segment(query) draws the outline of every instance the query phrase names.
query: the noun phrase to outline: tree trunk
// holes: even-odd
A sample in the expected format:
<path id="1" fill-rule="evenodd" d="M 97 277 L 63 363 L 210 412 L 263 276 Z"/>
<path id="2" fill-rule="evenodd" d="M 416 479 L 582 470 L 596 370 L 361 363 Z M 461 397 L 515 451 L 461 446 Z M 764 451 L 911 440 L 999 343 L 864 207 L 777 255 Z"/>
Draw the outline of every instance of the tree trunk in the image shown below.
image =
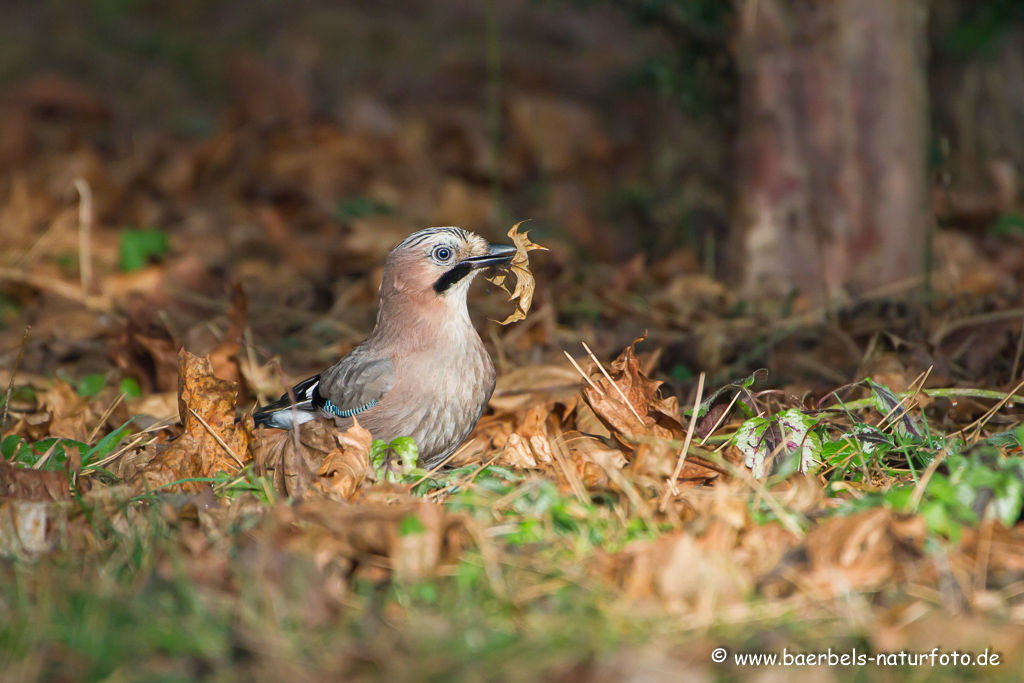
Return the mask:
<path id="1" fill-rule="evenodd" d="M 744 0 L 739 3 L 740 132 L 738 153 L 741 216 L 736 225 L 744 290 L 753 298 L 783 296 L 795 290 L 815 301 L 833 300 L 845 291 L 862 292 L 921 276 L 928 221 L 927 195 L 926 2 L 919 0 Z"/>

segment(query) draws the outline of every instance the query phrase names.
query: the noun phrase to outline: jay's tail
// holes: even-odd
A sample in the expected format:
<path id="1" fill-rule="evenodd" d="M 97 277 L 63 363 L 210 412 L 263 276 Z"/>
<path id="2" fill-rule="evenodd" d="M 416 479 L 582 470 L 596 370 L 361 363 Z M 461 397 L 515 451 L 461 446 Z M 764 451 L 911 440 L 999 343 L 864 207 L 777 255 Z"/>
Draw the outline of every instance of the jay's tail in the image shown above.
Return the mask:
<path id="1" fill-rule="evenodd" d="M 307 422 L 316 418 L 316 413 L 313 404 L 314 391 L 319 383 L 320 376 L 316 375 L 305 380 L 294 386 L 290 392 L 284 394 L 277 400 L 256 410 L 253 415 L 255 425 L 260 426 L 284 429 L 291 428 L 297 418 L 299 424 Z"/>

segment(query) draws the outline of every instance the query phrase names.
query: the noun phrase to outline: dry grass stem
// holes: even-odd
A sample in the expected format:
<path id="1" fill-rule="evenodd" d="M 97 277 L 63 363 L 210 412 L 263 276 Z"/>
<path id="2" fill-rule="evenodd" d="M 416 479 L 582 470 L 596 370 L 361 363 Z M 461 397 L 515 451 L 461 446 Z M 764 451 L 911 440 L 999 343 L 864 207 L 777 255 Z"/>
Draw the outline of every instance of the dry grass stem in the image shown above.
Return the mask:
<path id="1" fill-rule="evenodd" d="M 658 528 L 657 522 L 649 505 L 639 494 L 632 482 L 628 480 L 617 467 L 607 461 L 607 457 L 598 457 L 593 460 L 601 467 L 612 482 L 622 490 L 651 533 L 657 533 Z"/>
<path id="2" fill-rule="evenodd" d="M 979 532 L 980 536 L 975 559 L 974 586 L 975 593 L 985 590 L 987 581 L 989 556 L 991 552 L 993 531 L 993 523 L 982 524 Z"/>
<path id="3" fill-rule="evenodd" d="M 86 442 L 87 444 L 91 445 L 105 423 L 112 413 L 125 397 L 126 393 L 121 392 L 114 400 L 106 410 L 90 434 Z"/>
<path id="4" fill-rule="evenodd" d="M 551 439 L 553 453 L 558 464 L 562 470 L 577 500 L 584 504 L 588 504 L 590 500 L 586 487 L 580 479 L 579 475 L 571 462 L 571 458 L 565 449 L 564 438 L 564 434 L 559 434 Z"/>
<path id="5" fill-rule="evenodd" d="M 240 467 L 245 467 L 244 463 L 233 451 L 226 443 L 223 439 L 194 409 L 190 407 L 189 410 L 192 415 L 197 418 L 200 422 L 214 438 L 225 451 L 225 452 L 231 456 Z"/>
<path id="6" fill-rule="evenodd" d="M 970 429 L 975 428 L 975 432 L 971 440 L 977 440 L 985 424 L 1009 401 L 1015 398 L 1015 394 L 1024 386 L 1024 381 L 1021 381 L 994 406 L 979 418 L 967 426 L 958 431 L 959 435 L 963 435 Z"/>
<path id="7" fill-rule="evenodd" d="M 674 470 L 671 478 L 666 482 L 668 485 L 660 503 L 661 510 L 665 511 L 670 493 L 674 495 L 677 491 L 675 485 L 684 465 L 696 426 L 701 400 L 703 396 L 703 392 L 705 380 L 705 374 L 703 371 L 699 377 L 693 412 L 687 430 L 683 446 L 681 450 Z"/>
<path id="8" fill-rule="evenodd" d="M 94 219 L 93 200 L 91 189 L 87 181 L 78 176 L 74 181 L 74 185 L 80 197 L 79 208 L 79 259 L 80 281 L 82 290 L 87 296 L 93 292 L 92 239 L 92 231 Z"/>
<path id="9" fill-rule="evenodd" d="M 728 468 L 732 474 L 743 481 L 762 497 L 765 502 L 772 510 L 786 529 L 797 538 L 802 538 L 806 535 L 795 521 L 792 516 L 764 486 L 761 482 L 756 480 L 743 468 L 734 466 L 730 463 L 726 462 Z"/>
<path id="10" fill-rule="evenodd" d="M 443 488 L 431 492 L 428 496 L 437 503 L 443 495 L 460 486 L 468 486 L 472 484 L 475 479 L 484 469 L 492 464 L 502 455 L 503 451 L 499 451 L 489 460 L 485 463 L 482 463 L 468 478 L 454 482 Z"/>
<path id="11" fill-rule="evenodd" d="M 916 399 L 934 366 L 930 366 L 927 370 L 919 375 L 911 384 L 908 389 L 906 395 L 902 397 L 898 404 L 888 411 L 879 423 L 878 428 L 881 432 L 892 428 L 904 415 L 910 412 L 916 404 Z M 889 425 L 884 424 L 891 419 L 900 410 L 899 416 L 891 420 Z"/>
<path id="12" fill-rule="evenodd" d="M 592 360 L 594 361 L 598 368 L 623 400 L 631 412 L 637 419 L 641 426 L 646 426 L 640 415 L 631 403 L 623 391 L 613 379 L 598 359 L 585 342 L 581 342 L 584 348 Z"/>
<path id="13" fill-rule="evenodd" d="M 570 355 L 568 351 L 563 351 L 566 357 L 587 383 L 597 392 L 602 395 L 607 395 L 604 391 L 590 379 L 586 372 L 582 369 L 575 359 Z"/>
<path id="14" fill-rule="evenodd" d="M 472 443 L 472 441 L 467 441 L 437 464 L 432 469 L 428 471 L 420 478 L 409 487 L 414 488 L 429 478 L 443 467 L 449 462 L 469 447 Z"/>
<path id="15" fill-rule="evenodd" d="M 709 432 L 700 442 L 699 445 L 703 446 L 714 434 L 728 416 L 742 392 L 737 392 L 733 397 L 726 409 L 718 419 Z"/>
<path id="16" fill-rule="evenodd" d="M 101 467 L 111 462 L 137 446 L 146 438 L 148 432 L 141 432 L 128 444 L 107 456 L 107 457 L 96 463 L 91 463 L 89 467 Z M 157 440 L 158 436 L 154 436 L 144 444 L 140 447 L 144 448 Z M 91 470 L 82 473 L 84 475 L 90 473 Z"/>
<path id="17" fill-rule="evenodd" d="M 63 439 L 57 439 L 47 450 L 44 454 L 32 467 L 31 469 L 40 470 L 50 457 L 62 440 Z"/>
<path id="18" fill-rule="evenodd" d="M 924 493 L 928 483 L 935 472 L 947 455 L 947 451 L 945 449 L 936 454 L 918 480 L 911 501 L 911 511 L 916 512 Z"/>

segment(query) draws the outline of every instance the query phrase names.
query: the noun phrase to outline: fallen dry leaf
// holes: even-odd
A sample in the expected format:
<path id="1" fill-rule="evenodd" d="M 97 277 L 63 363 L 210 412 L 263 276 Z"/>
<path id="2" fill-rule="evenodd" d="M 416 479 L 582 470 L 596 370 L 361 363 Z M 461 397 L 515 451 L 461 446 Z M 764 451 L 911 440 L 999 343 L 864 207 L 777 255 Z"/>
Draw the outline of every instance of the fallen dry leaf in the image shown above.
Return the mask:
<path id="1" fill-rule="evenodd" d="M 369 470 L 369 453 L 373 440 L 370 432 L 359 425 L 357 420 L 353 419 L 353 426 L 336 436 L 338 447 L 331 451 L 317 470 L 318 479 L 315 488 L 328 496 L 348 500 L 352 498 L 366 477 Z"/>
<path id="2" fill-rule="evenodd" d="M 284 496 L 302 498 L 317 494 L 337 500 L 349 500 L 354 496 L 369 472 L 369 454 L 373 436 L 356 422 L 346 431 L 339 433 L 331 422 L 319 420 L 300 425 L 298 440 L 291 430 L 263 430 L 253 449 L 258 472 L 272 472 L 275 489 Z"/>
<path id="3" fill-rule="evenodd" d="M 45 470 L 29 469 L 15 466 L 0 458 L 0 497 L 31 501 L 44 501 L 67 500 L 71 497 L 67 474 L 62 470 Z"/>
<path id="4" fill-rule="evenodd" d="M 235 420 L 238 384 L 216 377 L 209 359 L 197 357 L 182 348 L 179 355 L 178 413 L 186 432 L 169 443 L 153 448 L 154 457 L 142 467 L 141 474 L 146 485 L 151 489 L 185 479 L 210 477 L 221 472 L 234 473 L 240 470 L 248 455 L 248 447 L 251 436 L 251 417 L 247 416 L 238 424 Z M 183 491 L 197 491 L 203 486 L 198 482 L 186 482 L 178 485 Z"/>
<path id="5" fill-rule="evenodd" d="M 554 459 L 547 422 L 551 412 L 550 407 L 544 404 L 539 404 L 531 408 L 517 420 L 514 430 L 505 440 L 499 462 L 504 465 L 516 468 L 535 468 L 540 465 L 553 463 Z M 499 446 L 500 437 L 494 441 L 494 446 Z"/>
<path id="6" fill-rule="evenodd" d="M 593 383 L 585 383 L 581 389 L 583 400 L 597 418 L 618 441 L 632 451 L 629 458 L 634 471 L 655 475 L 659 478 L 669 477 L 674 469 L 686 431 L 680 422 L 676 397 L 662 398 L 660 387 L 664 382 L 649 379 L 643 372 L 634 346 L 644 338 L 637 338 L 608 368 L 612 382 L 592 364 L 587 372 Z M 716 469 L 712 469 L 692 448 L 679 478 L 685 483 L 700 484 L 718 476 Z"/>
<path id="7" fill-rule="evenodd" d="M 517 300 L 516 309 L 512 314 L 498 324 L 505 325 L 524 319 L 530 309 L 535 288 L 535 280 L 529 268 L 528 252 L 534 250 L 547 250 L 547 248 L 531 242 L 528 237 L 526 232 L 520 234 L 517 229 L 525 221 L 520 221 L 511 228 L 507 235 L 512 238 L 517 251 L 510 264 L 507 272 L 500 272 L 488 280 L 508 293 L 506 282 L 509 272 L 516 277 L 516 284 L 514 290 L 510 295 L 509 301 Z"/>
<path id="8" fill-rule="evenodd" d="M 74 388 L 65 382 L 58 379 L 50 389 L 40 395 L 39 400 L 41 406 L 51 414 L 50 435 L 56 437 L 67 438 L 79 441 L 85 441 L 87 437 L 87 431 L 85 421 L 88 408 L 88 399 L 78 395 Z"/>

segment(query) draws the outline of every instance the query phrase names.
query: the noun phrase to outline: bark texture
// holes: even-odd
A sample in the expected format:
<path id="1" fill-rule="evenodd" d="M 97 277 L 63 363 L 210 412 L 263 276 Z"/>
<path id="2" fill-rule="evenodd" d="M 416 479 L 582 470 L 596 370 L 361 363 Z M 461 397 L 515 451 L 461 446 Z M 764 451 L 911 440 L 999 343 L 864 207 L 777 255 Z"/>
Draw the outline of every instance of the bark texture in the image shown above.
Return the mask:
<path id="1" fill-rule="evenodd" d="M 844 290 L 860 292 L 916 277 L 921 273 L 928 216 L 927 193 L 926 3 L 922 0 L 881 1 L 877 0 L 744 0 L 739 7 L 740 129 L 738 155 L 741 213 L 736 225 L 744 290 L 752 297 L 781 296 L 797 290 L 815 300 L 839 297 Z"/>

